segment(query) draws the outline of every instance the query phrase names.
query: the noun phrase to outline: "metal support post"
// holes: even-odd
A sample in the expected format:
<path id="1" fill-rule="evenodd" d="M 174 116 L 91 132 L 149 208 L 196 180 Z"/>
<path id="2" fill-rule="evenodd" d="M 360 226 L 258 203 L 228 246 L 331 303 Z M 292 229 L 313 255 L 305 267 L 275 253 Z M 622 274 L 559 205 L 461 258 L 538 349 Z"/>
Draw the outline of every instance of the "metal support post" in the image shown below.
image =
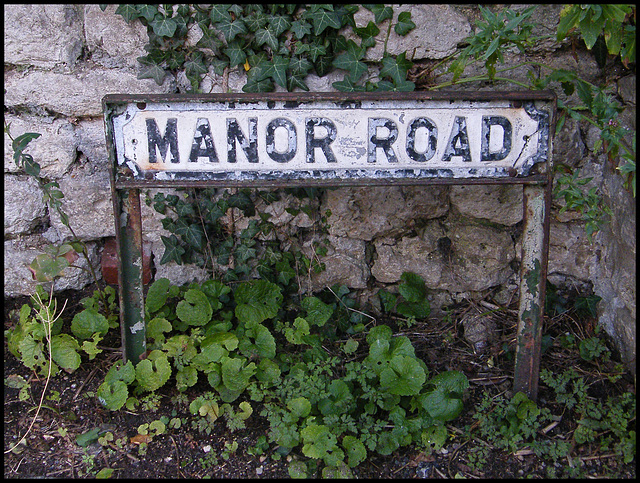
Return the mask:
<path id="1" fill-rule="evenodd" d="M 144 318 L 143 271 L 142 240 L 142 229 L 139 189 L 130 189 L 128 190 L 118 190 L 116 196 L 119 207 L 119 213 L 116 213 L 119 226 L 116 235 L 120 257 L 120 261 L 118 273 L 119 285 L 121 333 L 122 337 L 124 362 L 131 360 L 134 365 L 141 360 L 141 356 L 146 352 L 146 334 Z"/>
<path id="2" fill-rule="evenodd" d="M 533 184 L 523 186 L 524 223 L 522 239 L 522 259 L 520 271 L 520 294 L 514 384 L 514 392 L 524 392 L 532 401 L 537 399 L 543 318 L 544 311 L 548 248 L 550 189 L 550 182 L 543 185 Z"/>

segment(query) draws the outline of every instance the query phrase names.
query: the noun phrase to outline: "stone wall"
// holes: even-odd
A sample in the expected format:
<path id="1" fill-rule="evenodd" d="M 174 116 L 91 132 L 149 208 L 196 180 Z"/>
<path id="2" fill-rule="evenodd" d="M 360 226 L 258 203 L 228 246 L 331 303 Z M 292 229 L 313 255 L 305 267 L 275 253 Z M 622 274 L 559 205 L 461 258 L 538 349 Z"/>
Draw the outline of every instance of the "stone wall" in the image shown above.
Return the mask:
<path id="1" fill-rule="evenodd" d="M 4 5 L 5 118 L 14 137 L 28 131 L 43 134 L 31 144 L 28 152 L 42 165 L 44 175 L 59 182 L 64 195 L 64 207 L 78 236 L 86 241 L 97 264 L 106 238 L 115 236 L 101 102 L 107 93 L 183 93 L 188 85 L 186 78 L 168 76 L 160 87 L 152 79 L 137 80 L 137 57 L 145 54 L 146 30 L 139 24 L 129 24 L 116 14 L 112 4 L 103 13 L 98 5 L 13 5 Z M 522 217 L 522 189 L 515 186 L 453 186 L 449 187 L 395 187 L 368 189 L 345 188 L 328 190 L 318 202 L 322 213 L 329 211 L 328 226 L 329 251 L 323 260 L 328 270 L 309 279 L 311 290 L 339 282 L 369 294 L 382 284 L 397 284 L 403 271 L 410 270 L 425 278 L 436 315 L 441 307 L 466 298 L 480 299 L 489 296 L 503 305 L 517 297 L 520 228 Z M 603 298 L 599 305 L 599 323 L 616 341 L 624 359 L 635 370 L 635 202 L 604 158 L 593 150 L 598 133 L 570 119 L 554 143 L 554 162 L 580 168 L 593 176 L 615 216 L 590 244 L 585 235 L 583 222 L 572 213 L 559 214 L 557 205 L 552 212 L 549 279 L 560 287 L 590 289 Z M 33 293 L 35 285 L 27 267 L 45 245 L 69 239 L 68 230 L 43 202 L 37 183 L 17 170 L 5 134 L 5 219 L 4 224 L 5 298 Z M 417 28 L 404 38 L 392 36 L 387 46 L 390 53 L 411 52 L 416 63 L 437 60 L 451 54 L 471 31 L 479 10 L 473 5 L 415 5 L 410 7 Z M 532 59 L 576 72 L 595 84 L 604 75 L 588 51 L 546 40 L 537 44 L 525 57 L 517 52 L 507 53 L 507 66 Z M 286 208 L 298 202 L 292 197 L 264 208 L 271 214 L 281 240 L 314 224 L 303 212 L 294 217 Z M 162 257 L 162 226 L 151 209 L 143 205 L 145 239 L 151 246 L 156 261 Z M 206 278 L 204 270 L 172 264 L 155 266 L 157 277 L 167 277 L 177 284 Z M 618 79 L 619 95 L 626 108 L 622 121 L 635 130 L 635 75 Z M 555 32 L 561 5 L 539 5 L 533 17 L 540 34 Z M 244 76 L 233 70 L 226 81 L 212 73 L 202 86 L 203 92 L 222 92 L 225 85 L 233 92 L 241 92 Z M 56 282 L 56 290 L 79 289 L 92 281 L 78 268 Z M 338 72 L 323 78 L 306 78 L 311 90 L 326 91 L 343 76 Z M 363 25 L 373 18 L 371 13 L 363 9 L 356 16 Z M 525 82 L 525 69 L 515 69 L 510 75 Z M 469 84 L 457 89 L 498 89 L 484 85 Z M 314 235 L 307 235 L 302 248 L 310 252 Z M 382 51 L 371 48 L 367 59 L 378 60 Z M 512 84 L 499 87 L 513 91 Z"/>

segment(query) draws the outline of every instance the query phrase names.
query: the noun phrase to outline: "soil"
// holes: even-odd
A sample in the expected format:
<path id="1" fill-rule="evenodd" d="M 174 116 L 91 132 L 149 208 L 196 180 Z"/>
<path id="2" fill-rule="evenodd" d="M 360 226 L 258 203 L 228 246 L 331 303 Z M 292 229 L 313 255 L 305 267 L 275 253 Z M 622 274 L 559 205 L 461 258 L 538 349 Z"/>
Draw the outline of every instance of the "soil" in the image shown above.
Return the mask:
<path id="1" fill-rule="evenodd" d="M 111 478 L 289 478 L 288 459 L 304 457 L 295 451 L 281 458 L 273 447 L 258 455 L 254 449 L 259 437 L 268 435 L 268 421 L 259 415 L 259 409 L 248 419 L 246 428 L 232 432 L 222 423 L 208 435 L 192 427 L 188 403 L 177 403 L 175 385 L 167 384 L 160 389 L 158 407 L 111 412 L 100 405 L 94 394 L 112 363 L 121 357 L 119 335 L 112 330 L 100 346 L 106 349 L 91 362 L 84 356 L 80 368 L 71 374 L 62 373 L 49 381 L 42 407 L 24 443 L 8 452 L 29 429 L 45 386 L 45 379 L 37 376 L 10 353 L 4 338 L 5 409 L 4 414 L 4 478 L 82 478 L 106 475 L 99 470 L 112 469 Z M 415 446 L 404 447 L 387 457 L 370 453 L 365 461 L 352 470 L 354 478 L 547 478 L 549 465 L 555 465 L 560 476 L 565 466 L 582 465 L 581 477 L 636 478 L 635 459 L 627 465 L 613 453 L 594 446 L 582 445 L 556 464 L 538 457 L 526 448 L 510 453 L 493 448 L 474 433 L 474 408 L 486 394 L 509 394 L 513 371 L 512 347 L 515 336 L 516 316 L 507 312 L 494 318 L 495 328 L 484 353 L 474 353 L 470 343 L 464 338 L 460 318 L 474 306 L 461 307 L 450 317 L 419 324 L 403 330 L 433 374 L 452 369 L 460 370 L 469 378 L 470 387 L 465 397 L 465 409 L 459 418 L 448 424 L 449 439 L 441 450 L 428 453 Z M 568 367 L 578 367 L 586 378 L 597 377 L 595 368 L 584 364 L 580 357 L 555 344 L 543 354 L 541 367 L 560 372 Z M 182 418 L 187 423 L 154 436 L 145 449 L 137 426 L 163 418 Z M 593 329 L 593 321 L 578 321 L 570 317 L 546 320 L 546 333 L 580 332 L 576 336 L 583 336 Z M 635 379 L 626 375 L 616 383 L 609 383 L 603 376 L 592 386 L 601 388 L 599 398 L 627 391 L 635 392 Z M 96 441 L 82 448 L 75 437 L 99 427 L 102 434 L 112 432 L 114 439 L 105 446 Z M 544 437 L 570 439 L 576 422 L 566 415 Z M 29 399 L 20 402 L 19 390 L 6 385 L 7 377 L 23 376 L 29 383 Z M 541 385 L 537 403 L 550 408 L 553 414 L 562 414 L 549 389 Z M 5 330 L 15 326 L 15 315 L 10 311 L 28 300 L 24 298 L 5 300 Z M 70 319 L 79 306 L 79 299 L 93 291 L 60 294 L 70 299 L 66 313 Z M 204 381 L 186 391 L 188 402 L 209 389 Z M 474 464 L 474 452 L 481 446 L 488 448 L 486 463 Z M 228 446 L 237 441 L 237 449 L 231 452 Z"/>

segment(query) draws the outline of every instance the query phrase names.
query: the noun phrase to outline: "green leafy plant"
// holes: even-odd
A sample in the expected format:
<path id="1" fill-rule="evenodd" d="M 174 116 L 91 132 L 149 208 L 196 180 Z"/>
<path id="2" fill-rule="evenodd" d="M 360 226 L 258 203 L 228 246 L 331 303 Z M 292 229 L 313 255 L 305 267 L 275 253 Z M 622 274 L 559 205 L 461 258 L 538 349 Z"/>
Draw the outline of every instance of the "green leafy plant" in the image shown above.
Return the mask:
<path id="1" fill-rule="evenodd" d="M 285 292 L 281 286 L 265 280 L 242 281 L 229 285 L 213 280 L 173 288 L 166 279 L 159 279 L 149 287 L 145 313 L 149 326 L 150 349 L 146 358 L 136 365 L 117 363 L 110 369 L 98 392 L 99 401 L 108 409 L 117 410 L 125 405 L 131 391 L 153 393 L 173 379 L 179 392 L 202 381 L 211 388 L 189 403 L 193 428 L 208 434 L 219 424 L 225 424 L 231 432 L 244 428 L 248 419 L 256 416 L 251 401 L 261 401 L 263 409 L 259 415 L 268 419 L 270 428 L 267 439 L 257 447 L 262 451 L 274 444 L 279 456 L 299 451 L 299 457 L 292 461 L 291 472 L 302 471 L 298 463 L 304 462 L 305 468 L 315 467 L 324 474 L 350 474 L 350 469 L 361 463 L 369 452 L 390 453 L 413 442 L 440 448 L 448 437 L 443 424 L 456 418 L 462 410 L 462 399 L 469 382 L 462 373 L 451 371 L 429 377 L 426 365 L 417 357 L 409 339 L 403 336 L 395 337 L 387 325 L 373 326 L 366 335 L 351 331 L 351 338 L 343 342 L 342 310 L 361 316 L 353 306 L 346 310 L 343 301 L 328 303 L 315 295 L 299 298 L 297 311 L 285 297 L 298 297 L 297 292 Z M 403 302 L 422 304 L 425 296 L 424 282 L 412 273 L 403 276 Z M 336 353 L 354 353 L 362 346 L 366 351 L 350 362 L 329 356 L 324 347 L 334 343 Z M 348 293 L 337 288 L 328 294 L 344 296 Z M 385 425 L 391 427 L 390 432 L 380 432 Z"/>
<path id="2" fill-rule="evenodd" d="M 10 452 L 17 448 L 26 438 L 33 426 L 43 405 L 44 398 L 51 378 L 58 370 L 57 364 L 69 372 L 79 367 L 79 356 L 75 350 L 78 344 L 73 339 L 65 334 L 54 334 L 59 328 L 58 321 L 67 302 L 58 313 L 57 309 L 57 303 L 52 294 L 48 295 L 39 285 L 36 292 L 32 297 L 34 305 L 37 309 L 35 317 L 31 319 L 31 308 L 25 303 L 20 312 L 20 320 L 14 331 L 6 331 L 7 345 L 14 356 L 21 358 L 26 365 L 34 370 L 38 370 L 45 378 L 45 384 L 33 419 L 29 427 L 20 440 L 4 453 Z M 21 398 L 24 387 L 24 383 L 21 392 Z"/>
<path id="3" fill-rule="evenodd" d="M 566 405 L 567 409 L 573 411 L 577 421 L 577 427 L 573 433 L 573 441 L 578 445 L 595 444 L 604 450 L 611 451 L 620 456 L 626 464 L 634 460 L 636 448 L 635 414 L 635 395 L 626 392 L 617 397 L 607 397 L 604 401 L 595 399 L 589 395 L 588 387 L 583 378 L 572 369 L 565 371 L 559 375 L 554 375 L 550 371 L 543 369 L 540 375 L 542 381 L 554 390 L 558 401 Z M 597 350 L 598 354 L 589 352 L 589 360 L 594 357 L 598 357 L 601 353 Z"/>
<path id="4" fill-rule="evenodd" d="M 600 43 L 606 46 L 605 52 L 615 56 L 620 55 L 622 63 L 626 66 L 635 61 L 635 26 L 628 23 L 631 16 L 635 14 L 633 5 L 594 4 L 590 5 L 568 5 L 561 11 L 556 40 L 561 41 L 573 30 L 579 31 L 581 36 L 589 50 L 594 49 L 599 65 L 604 66 L 603 53 Z"/>
<path id="5" fill-rule="evenodd" d="M 347 71 L 344 80 L 333 84 L 336 89 L 348 91 L 365 90 L 364 86 L 357 84 L 368 69 L 363 60 L 366 49 L 374 46 L 379 32 L 377 25 L 393 16 L 392 6 L 364 5 L 375 15 L 375 21 L 362 28 L 357 27 L 353 16 L 360 8 L 355 5 L 331 4 L 300 5 L 296 4 L 254 4 L 220 5 L 119 5 L 115 12 L 130 22 L 139 21 L 147 28 L 149 43 L 146 47 L 148 54 L 138 59 L 141 65 L 138 78 L 153 78 L 160 86 L 168 73 L 184 72 L 193 90 L 199 90 L 203 78 L 212 71 L 218 75 L 228 75 L 229 70 L 240 67 L 247 74 L 247 82 L 243 88 L 244 92 L 262 92 L 273 91 L 277 85 L 290 91 L 296 89 L 309 90 L 304 78 L 311 72 L 323 77 L 336 68 Z M 402 55 L 394 59 L 385 50 L 392 25 L 390 21 L 385 42 L 384 68 L 379 83 L 367 82 L 367 90 L 413 90 L 413 83 L 406 80 L 407 69 L 412 65 Z M 410 12 L 401 12 L 393 28 L 398 35 L 405 35 L 415 27 Z M 359 44 L 340 33 L 342 28 L 350 29 L 360 40 Z M 195 44 L 188 42 L 190 30 L 202 35 Z"/>

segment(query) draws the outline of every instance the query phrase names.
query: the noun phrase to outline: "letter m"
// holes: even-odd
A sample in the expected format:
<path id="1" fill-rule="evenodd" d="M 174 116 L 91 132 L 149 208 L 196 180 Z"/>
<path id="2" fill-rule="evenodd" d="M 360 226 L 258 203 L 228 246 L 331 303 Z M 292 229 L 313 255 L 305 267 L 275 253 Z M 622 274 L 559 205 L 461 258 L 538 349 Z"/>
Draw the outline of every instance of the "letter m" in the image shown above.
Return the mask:
<path id="1" fill-rule="evenodd" d="M 149 155 L 149 163 L 157 163 L 157 152 L 159 152 L 163 162 L 167 162 L 167 153 L 170 149 L 172 163 L 179 163 L 178 141 L 177 132 L 177 118 L 169 118 L 166 125 L 165 136 L 161 135 L 155 119 L 146 119 Z"/>

